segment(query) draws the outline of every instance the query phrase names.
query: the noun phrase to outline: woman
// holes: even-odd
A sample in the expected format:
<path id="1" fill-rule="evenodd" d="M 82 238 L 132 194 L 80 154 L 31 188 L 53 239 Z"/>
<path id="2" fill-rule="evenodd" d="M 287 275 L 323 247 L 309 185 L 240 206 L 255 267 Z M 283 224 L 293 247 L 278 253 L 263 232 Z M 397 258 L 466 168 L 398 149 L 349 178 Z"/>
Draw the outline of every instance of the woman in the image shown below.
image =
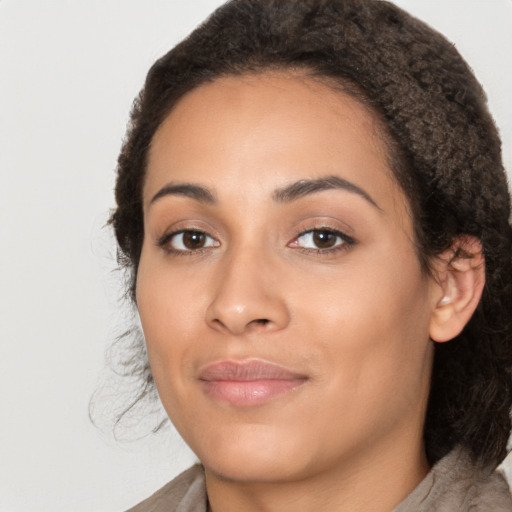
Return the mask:
<path id="1" fill-rule="evenodd" d="M 481 88 L 455 49 L 440 35 L 387 2 L 367 0 L 233 0 L 215 12 L 209 20 L 153 66 L 132 113 L 131 126 L 119 159 L 115 211 L 112 220 L 123 261 L 131 272 L 130 292 L 140 314 L 149 360 L 142 372 L 147 387 L 155 384 L 169 418 L 201 461 L 132 511 L 361 510 L 378 512 L 424 510 L 512 510 L 512 499 L 505 480 L 495 469 L 505 455 L 510 423 L 512 272 L 512 233 L 509 223 L 510 201 L 500 155 L 500 143 Z"/>

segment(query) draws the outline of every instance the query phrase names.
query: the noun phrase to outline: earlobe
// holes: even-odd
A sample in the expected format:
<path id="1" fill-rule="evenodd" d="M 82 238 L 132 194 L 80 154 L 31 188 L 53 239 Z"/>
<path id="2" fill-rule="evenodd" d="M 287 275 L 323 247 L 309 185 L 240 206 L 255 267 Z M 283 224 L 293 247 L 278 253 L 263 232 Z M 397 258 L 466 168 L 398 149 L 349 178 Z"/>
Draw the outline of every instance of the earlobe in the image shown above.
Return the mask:
<path id="1" fill-rule="evenodd" d="M 433 307 L 430 325 L 430 338 L 437 342 L 443 342 L 451 340 L 459 334 L 470 319 L 477 307 L 480 300 L 485 282 L 485 263 L 481 243 L 477 238 L 469 236 L 464 236 L 456 238 L 451 248 L 438 257 L 435 267 L 435 271 L 437 278 L 437 285 L 433 300 Z"/>

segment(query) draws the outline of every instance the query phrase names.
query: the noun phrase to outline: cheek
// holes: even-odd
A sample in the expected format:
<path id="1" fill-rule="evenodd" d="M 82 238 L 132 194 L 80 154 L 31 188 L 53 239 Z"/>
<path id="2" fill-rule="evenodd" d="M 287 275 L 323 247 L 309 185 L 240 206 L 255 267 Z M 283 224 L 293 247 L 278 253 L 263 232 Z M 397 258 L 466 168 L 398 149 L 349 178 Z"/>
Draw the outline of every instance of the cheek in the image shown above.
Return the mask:
<path id="1" fill-rule="evenodd" d="M 187 362 L 187 355 L 195 345 L 198 337 L 200 311 L 203 306 L 204 294 L 196 280 L 188 280 L 172 273 L 166 268 L 165 263 L 159 262 L 157 258 L 146 257 L 143 251 L 138 271 L 137 282 L 137 305 L 146 342 L 149 360 L 158 390 L 161 394 L 163 387 L 159 384 L 174 380 L 179 373 L 177 369 Z"/>
<path id="2" fill-rule="evenodd" d="M 424 277 L 414 254 L 398 259 L 384 258 L 380 261 L 361 261 L 357 264 L 349 265 L 323 278 L 317 275 L 304 282 L 294 304 L 299 324 L 298 330 L 307 333 L 305 337 L 324 356 L 332 374 L 336 375 L 336 386 L 346 385 L 349 380 L 351 388 L 364 389 L 368 396 L 382 397 L 381 390 L 397 387 L 405 381 L 419 384 L 418 377 L 424 374 L 424 365 L 429 359 L 429 322 L 430 318 L 428 282 Z"/>
<path id="3" fill-rule="evenodd" d="M 174 339 L 178 332 L 181 338 L 191 329 L 198 327 L 198 311 L 204 306 L 205 296 L 205 277 L 182 270 L 173 269 L 169 264 L 164 253 L 147 248 L 149 243 L 145 242 L 141 256 L 137 276 L 136 293 L 138 309 L 144 329 L 149 344 L 168 343 L 169 339 Z"/>
<path id="4" fill-rule="evenodd" d="M 299 321 L 304 314 L 320 329 L 323 324 L 331 330 L 336 329 L 340 335 L 351 335 L 350 325 L 366 330 L 402 331 L 412 326 L 417 326 L 413 330 L 416 334 L 420 333 L 430 315 L 429 306 L 429 290 L 427 281 L 423 276 L 416 259 L 404 258 L 396 262 L 389 262 L 384 257 L 382 261 L 370 260 L 342 266 L 323 273 L 305 273 L 301 276 L 300 285 L 291 294 L 295 309 L 302 311 L 296 316 Z M 422 334 L 429 333 L 426 328 Z"/>

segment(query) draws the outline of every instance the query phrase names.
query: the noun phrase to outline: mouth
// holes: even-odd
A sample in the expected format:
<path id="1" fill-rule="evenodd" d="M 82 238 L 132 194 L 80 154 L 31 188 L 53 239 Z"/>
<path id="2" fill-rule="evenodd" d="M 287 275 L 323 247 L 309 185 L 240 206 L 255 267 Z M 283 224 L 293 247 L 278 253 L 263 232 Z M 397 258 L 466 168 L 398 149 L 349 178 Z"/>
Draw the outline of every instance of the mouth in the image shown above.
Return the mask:
<path id="1" fill-rule="evenodd" d="M 203 368 L 199 374 L 199 379 L 207 396 L 214 400 L 226 403 L 239 407 L 248 407 L 263 404 L 279 396 L 292 391 L 296 389 L 306 382 L 307 376 L 289 370 L 279 365 L 260 360 L 251 360 L 239 361 L 223 361 L 210 364 Z"/>

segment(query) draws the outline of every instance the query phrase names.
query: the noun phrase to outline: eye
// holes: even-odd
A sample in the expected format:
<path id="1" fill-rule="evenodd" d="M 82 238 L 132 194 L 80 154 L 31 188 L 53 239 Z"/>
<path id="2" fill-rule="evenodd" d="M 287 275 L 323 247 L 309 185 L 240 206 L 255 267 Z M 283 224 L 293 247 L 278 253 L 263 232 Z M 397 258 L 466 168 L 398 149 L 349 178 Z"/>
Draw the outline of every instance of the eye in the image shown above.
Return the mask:
<path id="1" fill-rule="evenodd" d="M 309 249 L 319 251 L 327 251 L 333 249 L 340 248 L 347 244 L 352 245 L 353 241 L 350 237 L 339 231 L 328 228 L 320 228 L 306 231 L 300 234 L 289 246 L 305 249 Z"/>
<path id="2" fill-rule="evenodd" d="M 195 230 L 183 230 L 181 231 L 166 235 L 159 240 L 158 245 L 165 248 L 171 252 L 187 252 L 196 251 L 211 247 L 218 247 L 220 243 L 204 232 Z"/>

